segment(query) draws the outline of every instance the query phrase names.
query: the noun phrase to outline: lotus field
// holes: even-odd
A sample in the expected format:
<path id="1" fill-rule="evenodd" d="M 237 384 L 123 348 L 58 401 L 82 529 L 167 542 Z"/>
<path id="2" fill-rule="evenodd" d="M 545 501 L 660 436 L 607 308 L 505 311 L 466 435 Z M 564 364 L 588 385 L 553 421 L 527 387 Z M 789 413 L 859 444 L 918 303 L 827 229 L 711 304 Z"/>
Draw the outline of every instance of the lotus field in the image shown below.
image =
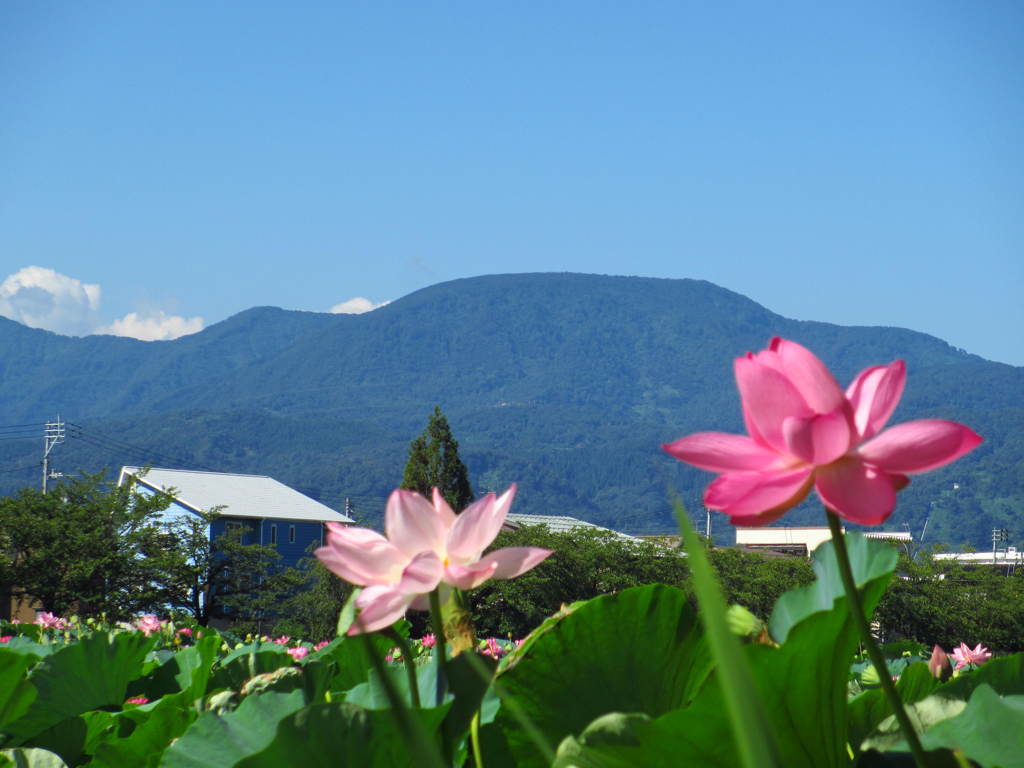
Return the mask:
<path id="1" fill-rule="evenodd" d="M 902 393 L 905 375 L 901 362 L 866 370 L 843 392 L 817 358 L 797 344 L 776 338 L 767 350 L 736 360 L 748 436 L 700 433 L 664 446 L 671 455 L 717 474 L 704 501 L 744 525 L 769 523 L 816 490 L 834 536 L 814 553 L 815 583 L 783 594 L 765 624 L 741 607 L 725 605 L 702 543 L 676 503 L 694 594 L 656 583 L 565 606 L 524 638 L 476 638 L 468 609 L 473 589 L 491 579 L 516 578 L 552 553 L 527 546 L 488 551 L 514 499 L 515 486 L 455 514 L 442 497 L 395 491 L 385 511 L 385 533 L 333 526 L 317 556 L 335 574 L 359 587 L 338 618 L 337 638 L 317 645 L 288 638 L 242 638 L 146 616 L 124 627 L 42 614 L 36 624 L 0 624 L 0 766 L 304 766 L 568 766 L 620 768 L 627 766 L 1024 766 L 1024 655 L 994 656 L 974 637 L 949 650 L 908 642 L 879 646 L 870 632 L 870 617 L 893 576 L 898 556 L 889 544 L 843 531 L 839 519 L 875 525 L 888 517 L 908 476 L 952 462 L 981 441 L 962 425 L 933 419 L 883 429 Z M 405 614 L 428 610 L 434 632 L 413 640 Z"/>

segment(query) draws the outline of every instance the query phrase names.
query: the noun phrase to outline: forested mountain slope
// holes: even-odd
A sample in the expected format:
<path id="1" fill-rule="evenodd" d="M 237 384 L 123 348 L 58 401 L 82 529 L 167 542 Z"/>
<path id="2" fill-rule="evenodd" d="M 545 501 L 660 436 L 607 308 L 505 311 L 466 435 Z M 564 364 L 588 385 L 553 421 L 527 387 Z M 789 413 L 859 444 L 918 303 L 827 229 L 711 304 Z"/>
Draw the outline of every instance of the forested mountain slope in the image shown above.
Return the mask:
<path id="1" fill-rule="evenodd" d="M 1024 545 L 1024 369 L 983 360 L 924 334 L 896 328 L 848 327 L 785 319 L 748 299 L 707 282 L 569 274 L 525 274 L 470 278 L 428 287 L 365 315 L 332 315 L 256 307 L 175 342 L 146 342 L 110 337 L 65 338 L 0 318 L 0 418 L 3 424 L 38 423 L 58 413 L 79 426 L 52 457 L 63 472 L 141 462 L 271 474 L 338 507 L 348 495 L 368 520 L 379 516 L 386 493 L 400 481 L 408 443 L 420 431 L 435 403 L 446 411 L 477 490 L 520 482 L 519 511 L 572 514 L 627 531 L 660 531 L 672 527 L 665 489 L 675 487 L 696 513 L 706 474 L 682 466 L 660 453 L 658 444 L 700 429 L 743 430 L 730 366 L 735 355 L 762 348 L 772 335 L 783 335 L 811 347 L 845 383 L 863 367 L 900 358 L 908 362 L 908 389 L 894 421 L 925 417 L 953 418 L 971 426 L 987 439 L 977 451 L 949 468 L 918 478 L 904 493 L 891 525 L 910 524 L 917 535 L 931 512 L 927 540 L 986 547 L 992 527 L 1008 527 Z M 39 442 L 0 441 L 0 490 L 38 482 Z M 818 524 L 821 513 L 811 504 L 786 521 Z"/>

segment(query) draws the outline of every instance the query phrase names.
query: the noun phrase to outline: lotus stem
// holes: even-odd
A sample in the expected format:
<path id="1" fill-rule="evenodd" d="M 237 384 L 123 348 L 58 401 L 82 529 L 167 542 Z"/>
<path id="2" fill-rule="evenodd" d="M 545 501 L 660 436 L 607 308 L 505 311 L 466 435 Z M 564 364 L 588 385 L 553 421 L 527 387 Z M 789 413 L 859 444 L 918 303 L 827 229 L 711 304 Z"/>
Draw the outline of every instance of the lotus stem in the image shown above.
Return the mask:
<path id="1" fill-rule="evenodd" d="M 927 768 L 927 758 L 918 736 L 908 716 L 890 675 L 883 654 L 871 634 L 860 595 L 855 583 L 842 529 L 838 516 L 826 507 L 826 513 L 830 529 L 840 575 L 850 604 L 851 613 L 865 647 L 880 680 L 882 688 L 888 700 L 903 734 L 906 739 L 918 768 Z"/>
<path id="2" fill-rule="evenodd" d="M 474 714 L 471 722 L 470 733 L 470 741 L 475 764 L 475 768 L 484 768 L 483 758 L 480 743 L 480 710 L 478 709 Z"/>
<path id="3" fill-rule="evenodd" d="M 398 632 L 389 629 L 388 634 L 398 645 L 401 651 L 408 681 L 412 705 L 416 709 L 421 709 L 421 704 L 416 669 L 412 655 L 411 646 L 407 639 Z"/>
<path id="4" fill-rule="evenodd" d="M 431 618 L 436 640 L 434 648 L 434 657 L 436 672 L 435 706 L 441 706 L 446 688 L 445 671 L 446 660 L 445 655 L 445 647 L 446 641 L 439 592 L 435 589 L 429 595 Z"/>

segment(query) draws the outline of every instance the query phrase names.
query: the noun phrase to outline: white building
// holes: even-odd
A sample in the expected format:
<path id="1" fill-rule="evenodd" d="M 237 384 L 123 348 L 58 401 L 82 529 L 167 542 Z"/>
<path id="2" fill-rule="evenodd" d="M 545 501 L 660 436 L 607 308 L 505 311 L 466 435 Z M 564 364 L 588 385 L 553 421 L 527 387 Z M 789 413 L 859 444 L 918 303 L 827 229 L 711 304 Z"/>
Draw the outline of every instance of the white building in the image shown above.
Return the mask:
<path id="1" fill-rule="evenodd" d="M 969 565 L 1008 566 L 1014 567 L 1019 566 L 1024 566 L 1024 552 L 1018 550 L 1014 546 L 994 552 L 990 551 L 957 553 L 938 553 L 931 555 L 935 561 L 955 561 L 962 564 Z"/>

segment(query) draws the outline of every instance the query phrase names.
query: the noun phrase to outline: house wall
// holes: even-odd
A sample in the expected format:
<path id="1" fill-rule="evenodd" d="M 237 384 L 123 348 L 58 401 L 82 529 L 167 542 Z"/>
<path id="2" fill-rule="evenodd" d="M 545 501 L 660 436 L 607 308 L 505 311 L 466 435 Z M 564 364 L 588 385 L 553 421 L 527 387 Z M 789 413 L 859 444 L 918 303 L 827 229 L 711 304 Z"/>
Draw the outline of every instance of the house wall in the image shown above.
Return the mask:
<path id="1" fill-rule="evenodd" d="M 229 523 L 241 523 L 248 529 L 243 538 L 243 544 L 260 544 L 271 547 L 271 526 L 276 526 L 277 532 L 276 551 L 282 555 L 281 567 L 296 567 L 300 559 L 310 554 L 306 551 L 313 542 L 321 543 L 324 535 L 323 523 L 316 521 L 299 521 L 267 518 L 263 519 L 229 516 L 223 516 L 214 520 L 209 527 L 209 534 L 211 541 L 215 541 L 226 532 Z M 195 517 L 196 513 L 175 500 L 161 515 L 165 521 L 180 517 Z M 136 487 L 140 493 L 151 496 L 156 493 L 150 488 L 139 482 Z M 290 541 L 290 526 L 295 527 L 295 542 Z"/>
<path id="2" fill-rule="evenodd" d="M 261 522 L 262 544 L 269 546 L 271 542 L 271 527 L 276 526 L 276 543 L 275 548 L 282 556 L 281 565 L 295 567 L 300 559 L 309 556 L 308 549 L 313 542 L 322 543 L 323 533 L 323 524 L 319 522 L 295 521 L 275 519 L 266 519 Z M 290 542 L 290 530 L 293 526 L 295 530 L 295 542 Z"/>

